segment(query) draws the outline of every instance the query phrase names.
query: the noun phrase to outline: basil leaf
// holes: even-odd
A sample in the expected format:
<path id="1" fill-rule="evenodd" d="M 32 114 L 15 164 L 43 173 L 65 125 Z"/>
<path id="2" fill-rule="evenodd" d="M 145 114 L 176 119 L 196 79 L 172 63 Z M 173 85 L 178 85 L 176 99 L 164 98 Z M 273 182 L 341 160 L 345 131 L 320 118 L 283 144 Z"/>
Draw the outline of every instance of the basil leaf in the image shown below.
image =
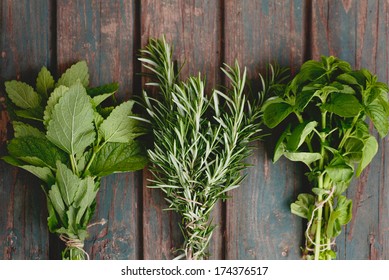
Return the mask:
<path id="1" fill-rule="evenodd" d="M 378 145 L 377 141 L 374 136 L 369 136 L 364 142 L 364 146 L 362 150 L 362 157 L 355 175 L 360 176 L 363 170 L 364 170 L 374 157 L 378 150 Z"/>
<path id="2" fill-rule="evenodd" d="M 298 195 L 297 201 L 291 204 L 291 212 L 296 215 L 303 218 L 308 219 L 309 219 L 312 213 L 312 207 L 314 207 L 315 203 L 315 199 L 313 195 L 305 193 Z"/>
<path id="3" fill-rule="evenodd" d="M 287 150 L 292 151 L 296 151 L 305 141 L 308 135 L 314 130 L 318 123 L 319 122 L 313 121 L 311 121 L 311 122 L 299 124 L 293 131 L 288 141 L 286 146 Z"/>
<path id="4" fill-rule="evenodd" d="M 308 167 L 313 162 L 321 159 L 323 157 L 318 153 L 300 152 L 285 152 L 284 155 L 290 160 L 295 161 L 299 161 L 305 163 Z"/>
<path id="5" fill-rule="evenodd" d="M 335 93 L 331 95 L 331 101 L 328 102 L 322 105 L 322 108 L 339 116 L 344 117 L 353 117 L 358 115 L 362 109 L 362 107 L 357 98 L 353 95 L 342 93 Z"/>
<path id="6" fill-rule="evenodd" d="M 325 168 L 326 171 L 328 175 L 335 183 L 342 182 L 348 182 L 352 179 L 354 172 L 353 168 L 351 166 L 344 164 L 338 164 L 336 165 L 330 165 Z"/>
<path id="7" fill-rule="evenodd" d="M 79 82 L 69 88 L 68 92 L 59 100 L 58 104 L 53 108 L 52 119 L 49 123 L 47 129 L 47 138 L 60 148 L 69 154 L 74 155 L 79 153 L 83 153 L 86 147 L 93 143 L 95 137 L 94 124 L 93 126 L 94 117 L 92 105 L 84 87 Z"/>
<path id="8" fill-rule="evenodd" d="M 71 87 L 74 84 L 79 80 L 81 84 L 85 87 L 87 87 L 89 83 L 89 78 L 88 67 L 85 61 L 81 61 L 73 65 L 68 69 L 66 71 L 57 82 L 56 87 L 60 86 L 58 85 L 63 85 L 67 87 Z"/>
<path id="9" fill-rule="evenodd" d="M 389 124 L 388 115 L 386 111 L 384 106 L 382 106 L 379 100 L 375 100 L 365 108 L 366 114 L 369 116 L 373 123 L 379 134 L 382 139 L 389 131 Z"/>
<path id="10" fill-rule="evenodd" d="M 267 105 L 265 109 L 264 108 L 263 119 L 265 124 L 270 128 L 274 128 L 286 118 L 290 115 L 289 114 L 293 112 L 293 107 L 289 104 L 284 102 L 280 102 L 278 103 L 274 103 Z"/>

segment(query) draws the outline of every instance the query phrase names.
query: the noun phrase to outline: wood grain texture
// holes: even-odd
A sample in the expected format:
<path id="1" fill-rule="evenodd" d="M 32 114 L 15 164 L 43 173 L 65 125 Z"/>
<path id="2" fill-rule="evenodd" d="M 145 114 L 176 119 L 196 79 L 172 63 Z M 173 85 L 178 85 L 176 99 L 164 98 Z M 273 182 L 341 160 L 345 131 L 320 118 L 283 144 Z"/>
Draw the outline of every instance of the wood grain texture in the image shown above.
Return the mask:
<path id="1" fill-rule="evenodd" d="M 314 1 L 312 15 L 312 55 L 316 60 L 321 55 L 334 55 L 349 62 L 355 68 L 366 68 L 377 74 L 381 81 L 388 83 L 388 65 L 389 59 L 387 46 L 388 42 L 388 1 L 355 1 L 349 0 L 347 1 Z M 388 147 L 388 140 L 383 140 L 378 142 L 380 147 L 376 156 L 370 165 L 358 179 L 354 180 L 346 193 L 353 201 L 353 219 L 341 236 L 337 239 L 338 259 L 376 259 L 387 258 L 389 233 L 388 228 L 388 213 L 387 168 L 385 157 Z"/>
<path id="2" fill-rule="evenodd" d="M 255 165 L 247 170 L 247 177 L 241 187 L 231 192 L 232 199 L 227 202 L 227 216 L 226 259 L 298 259 L 300 255 L 300 244 L 302 233 L 302 221 L 297 217 L 291 214 L 289 204 L 293 202 L 301 187 L 301 173 L 295 164 L 282 160 L 273 166 L 271 159 L 272 153 L 271 149 L 266 150 L 263 143 L 256 143 L 255 150 L 248 163 Z M 267 63 L 271 63 L 275 61 L 284 66 L 290 66 L 293 70 L 302 63 L 304 54 L 305 33 L 304 35 L 305 4 L 301 1 L 226 1 L 225 12 L 225 61 L 231 64 L 236 59 L 248 68 L 248 75 L 254 82 L 258 82 L 258 73 L 263 71 Z M 268 144 L 272 145 L 270 138 Z"/>
<path id="3" fill-rule="evenodd" d="M 0 160 L 0 204 L 3 208 L 0 212 L 0 259 L 47 259 L 49 255 L 49 248 L 47 222 L 46 200 L 39 186 L 38 180 L 28 173 L 12 167 Z M 1 1 L 0 8 L 0 85 L 0 92 L 4 92 L 4 81 L 16 79 L 35 84 L 36 76 L 42 65 L 52 68 L 51 35 L 51 17 L 52 7 L 50 1 Z M 5 142 L 12 134 L 8 116 L 6 112 L 5 98 L 1 94 L 0 99 L 0 155 L 4 155 L 6 151 Z"/>
<path id="4" fill-rule="evenodd" d="M 181 63 L 186 62 L 181 74 L 183 79 L 189 75 L 196 75 L 200 72 L 205 75 L 208 83 L 207 88 L 208 90 L 220 81 L 220 75 L 221 55 L 220 51 L 221 45 L 221 32 L 220 25 L 221 7 L 218 1 L 161 1 L 154 0 L 150 1 L 141 1 L 141 38 L 142 46 L 145 46 L 150 38 L 159 38 L 164 34 L 168 42 L 174 46 L 174 59 Z M 144 259 L 171 259 L 174 255 L 171 249 L 181 246 L 182 240 L 178 225 L 179 217 L 173 213 L 162 211 L 166 206 L 162 192 L 157 190 L 144 188 L 143 212 L 144 228 Z M 211 258 L 220 259 L 222 255 L 222 226 L 215 230 L 210 247 Z M 221 206 L 217 206 L 214 212 L 214 223 L 221 224 L 222 216 Z"/>
<path id="5" fill-rule="evenodd" d="M 71 64 L 84 58 L 88 64 L 90 72 L 90 83 L 92 87 L 116 81 L 120 86 L 119 91 L 116 96 L 121 101 L 128 99 L 132 94 L 134 87 L 134 45 L 137 40 L 135 36 L 135 12 L 134 1 L 100 1 L 96 0 L 80 1 L 73 1 L 59 0 L 57 4 L 57 46 L 58 68 L 61 73 Z M 92 259 L 139 259 L 141 252 L 141 238 L 139 234 L 140 220 L 139 194 L 141 185 L 141 174 L 137 173 L 113 175 L 102 179 L 101 187 L 98 195 L 96 213 L 91 223 L 98 223 L 89 230 L 90 235 L 85 245 L 86 251 L 91 253 Z M 103 218 L 107 223 L 99 224 Z"/>

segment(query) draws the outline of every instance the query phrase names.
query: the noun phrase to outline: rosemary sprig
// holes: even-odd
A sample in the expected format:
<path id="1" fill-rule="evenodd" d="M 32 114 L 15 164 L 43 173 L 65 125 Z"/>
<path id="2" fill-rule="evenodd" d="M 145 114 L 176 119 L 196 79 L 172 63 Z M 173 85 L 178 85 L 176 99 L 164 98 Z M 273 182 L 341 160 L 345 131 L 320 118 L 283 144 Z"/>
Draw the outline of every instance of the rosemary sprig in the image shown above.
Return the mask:
<path id="1" fill-rule="evenodd" d="M 152 82 L 147 84 L 158 88 L 160 96 L 154 98 L 143 92 L 143 103 L 148 116 L 145 120 L 151 123 L 154 140 L 154 147 L 148 151 L 153 178 L 149 187 L 161 189 L 165 194 L 170 209 L 179 213 L 182 218 L 180 227 L 185 240 L 182 249 L 184 253 L 178 258 L 195 259 L 204 259 L 207 255 L 207 248 L 215 226 L 211 223 L 210 215 L 217 201 L 227 199 L 227 191 L 238 188 L 245 176 L 240 172 L 248 166 L 244 161 L 251 153 L 252 149 L 249 143 L 260 138 L 261 126 L 261 106 L 264 94 L 270 90 L 271 86 L 284 77 L 285 72 L 276 67 L 271 69 L 268 76 L 262 79 L 264 89 L 259 92 L 255 102 L 250 103 L 245 93 L 246 69 L 242 72 L 237 62 L 233 68 L 225 64 L 222 70 L 228 79 L 231 86 L 223 91 L 213 90 L 209 99 L 205 91 L 205 83 L 200 75 L 190 77 L 185 81 L 181 81 L 172 61 L 172 49 L 163 37 L 162 39 L 151 39 L 148 46 L 141 50 L 141 61 L 144 67 L 150 71 Z"/>

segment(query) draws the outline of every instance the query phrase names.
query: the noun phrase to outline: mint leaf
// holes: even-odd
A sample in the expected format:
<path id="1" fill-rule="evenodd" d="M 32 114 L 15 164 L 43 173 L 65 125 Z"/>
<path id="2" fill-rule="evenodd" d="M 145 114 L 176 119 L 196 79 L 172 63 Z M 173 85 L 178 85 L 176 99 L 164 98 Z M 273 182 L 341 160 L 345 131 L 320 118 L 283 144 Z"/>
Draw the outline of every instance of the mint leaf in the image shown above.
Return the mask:
<path id="1" fill-rule="evenodd" d="M 31 109 L 39 107 L 40 103 L 40 99 L 39 94 L 35 92 L 33 88 L 27 84 L 19 81 L 11 81 L 5 82 L 6 92 L 13 103 L 17 106 L 24 109 Z"/>
<path id="2" fill-rule="evenodd" d="M 102 136 L 106 142 L 115 142 L 124 143 L 128 142 L 138 136 L 143 134 L 138 128 L 139 121 L 133 119 L 129 117 L 132 113 L 132 109 L 134 102 L 133 100 L 122 103 L 120 106 L 115 107 L 106 120 L 103 121 L 100 126 L 99 131 Z"/>
<path id="3" fill-rule="evenodd" d="M 74 84 L 79 80 L 81 84 L 86 88 L 89 84 L 89 78 L 88 67 L 85 61 L 81 61 L 73 65 L 68 69 L 66 71 L 57 82 L 56 87 L 60 86 L 58 85 L 63 85 L 67 87 L 71 87 Z"/>
<path id="4" fill-rule="evenodd" d="M 54 87 L 54 79 L 51 74 L 46 67 L 42 67 L 40 72 L 38 74 L 36 82 L 36 89 L 38 93 L 46 98 L 47 98 L 48 95 Z"/>
<path id="5" fill-rule="evenodd" d="M 95 158 L 89 169 L 90 175 L 102 177 L 113 173 L 120 172 L 133 171 L 142 169 L 147 163 L 147 159 L 143 146 L 140 142 L 136 141 L 131 141 L 128 143 L 106 143 L 102 149 L 97 153 Z"/>
<path id="6" fill-rule="evenodd" d="M 53 110 L 52 119 L 49 123 L 47 129 L 47 138 L 60 148 L 69 154 L 74 155 L 82 152 L 94 141 L 95 137 L 94 125 L 93 124 L 94 116 L 90 98 L 86 93 L 85 88 L 78 82 L 69 88 L 68 92 L 61 98 Z"/>

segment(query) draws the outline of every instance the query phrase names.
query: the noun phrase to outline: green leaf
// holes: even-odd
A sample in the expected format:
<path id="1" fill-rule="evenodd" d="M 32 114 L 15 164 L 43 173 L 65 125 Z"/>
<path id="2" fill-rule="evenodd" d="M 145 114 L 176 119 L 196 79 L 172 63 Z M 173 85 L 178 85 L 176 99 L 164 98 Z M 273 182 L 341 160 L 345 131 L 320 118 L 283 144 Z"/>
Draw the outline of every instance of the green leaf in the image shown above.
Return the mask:
<path id="1" fill-rule="evenodd" d="M 19 167 L 31 173 L 43 181 L 48 185 L 50 185 L 54 183 L 55 181 L 54 176 L 50 168 L 46 167 L 41 167 L 29 165 L 23 165 Z"/>
<path id="2" fill-rule="evenodd" d="M 12 122 L 14 130 L 14 134 L 15 138 L 20 138 L 28 136 L 33 136 L 33 137 L 45 139 L 46 138 L 45 134 L 38 129 L 28 124 L 26 124 L 22 122 L 16 121 L 14 121 Z"/>
<path id="3" fill-rule="evenodd" d="M 55 83 L 54 79 L 51 74 L 46 67 L 42 67 L 39 73 L 38 74 L 36 82 L 36 89 L 38 93 L 46 98 L 47 98 L 48 95 L 54 87 L 54 83 Z"/>
<path id="4" fill-rule="evenodd" d="M 294 90 L 297 90 L 298 87 L 308 82 L 317 80 L 318 79 L 325 75 L 326 71 L 323 67 L 323 63 L 313 60 L 309 60 L 304 63 L 301 67 L 300 71 L 291 82 L 291 85 Z"/>
<path id="5" fill-rule="evenodd" d="M 59 225 L 55 209 L 54 208 L 50 198 L 48 196 L 47 198 L 48 216 L 47 220 L 48 222 L 48 228 L 51 233 L 55 233 L 56 231 L 59 227 Z"/>
<path id="6" fill-rule="evenodd" d="M 21 108 L 26 109 L 31 109 L 36 108 L 40 106 L 40 99 L 39 94 L 35 92 L 33 88 L 27 84 L 19 81 L 8 81 L 6 82 L 5 83 L 6 91 L 8 95 L 8 96 L 15 105 Z"/>
<path id="7" fill-rule="evenodd" d="M 78 210 L 76 218 L 76 224 L 80 224 L 84 215 L 85 214 L 87 209 L 92 205 L 96 197 L 98 190 L 98 186 L 96 189 L 96 185 L 92 177 L 89 177 L 89 176 L 84 179 L 81 182 L 78 188 L 74 201 L 74 207 L 78 208 Z"/>
<path id="8" fill-rule="evenodd" d="M 353 168 L 350 166 L 346 164 L 338 164 L 336 165 L 330 165 L 325 168 L 326 171 L 328 175 L 335 183 L 342 182 L 348 182 L 352 179 L 354 172 Z"/>
<path id="9" fill-rule="evenodd" d="M 273 103 L 266 106 L 264 110 L 263 117 L 264 122 L 269 128 L 273 128 L 277 126 L 280 123 L 293 112 L 293 107 L 289 104 L 284 102 L 281 102 L 277 103 Z"/>
<path id="10" fill-rule="evenodd" d="M 308 167 L 313 162 L 321 159 L 322 158 L 320 154 L 318 153 L 300 152 L 285 152 L 284 154 L 289 160 L 294 161 L 299 161 L 305 163 Z"/>
<path id="11" fill-rule="evenodd" d="M 55 183 L 51 188 L 48 193 L 48 197 L 50 200 L 56 213 L 57 213 L 60 219 L 65 226 L 66 228 L 67 224 L 67 221 L 65 211 L 65 205 L 62 199 L 62 197 L 58 187 Z"/>
<path id="12" fill-rule="evenodd" d="M 55 105 L 59 102 L 60 98 L 70 89 L 62 85 L 58 87 L 54 89 L 54 90 L 51 94 L 47 102 L 46 108 L 45 109 L 43 118 L 44 120 L 44 125 L 47 127 L 52 117 L 52 113 Z"/>
<path id="13" fill-rule="evenodd" d="M 81 182 L 81 179 L 76 176 L 68 167 L 60 162 L 57 162 L 56 183 L 59 188 L 60 192 L 61 192 L 62 198 L 66 205 L 69 206 L 72 204 L 77 190 Z"/>
<path id="14" fill-rule="evenodd" d="M 60 148 L 69 154 L 74 155 L 82 152 L 95 140 L 95 134 L 93 122 L 94 120 L 94 115 L 90 98 L 86 93 L 85 88 L 79 83 L 74 84 L 76 85 L 71 86 L 66 94 L 59 100 L 58 104 L 54 107 L 52 115 L 52 120 L 49 122 L 47 130 L 47 138 Z"/>
<path id="15" fill-rule="evenodd" d="M 297 201 L 291 204 L 291 212 L 296 215 L 303 218 L 308 219 L 309 219 L 312 213 L 312 207 L 314 207 L 315 203 L 315 197 L 310 194 L 304 193 L 298 195 Z"/>
<path id="16" fill-rule="evenodd" d="M 338 217 L 339 221 L 341 225 L 345 225 L 351 221 L 352 217 L 352 200 L 350 199 L 348 199 L 344 196 L 340 196 L 338 197 L 337 206 L 334 212 L 339 212 L 340 214 Z"/>
<path id="17" fill-rule="evenodd" d="M 101 95 L 108 94 L 112 94 L 116 92 L 119 88 L 119 84 L 117 83 L 110 83 L 112 84 L 108 84 L 101 86 L 93 88 L 88 88 L 87 91 L 88 95 L 92 97 L 95 97 Z"/>
<path id="18" fill-rule="evenodd" d="M 8 147 L 9 154 L 16 158 L 21 159 L 30 164 L 36 165 L 42 167 L 46 166 L 56 169 L 56 161 L 67 162 L 68 158 L 66 154 L 46 139 L 29 136 L 28 137 L 16 138 L 12 139 L 9 144 Z"/>
<path id="19" fill-rule="evenodd" d="M 99 106 L 100 104 L 108 98 L 112 96 L 114 93 L 113 91 L 112 93 L 108 93 L 96 96 L 92 98 L 92 102 L 95 107 Z"/>
<path id="20" fill-rule="evenodd" d="M 366 114 L 369 116 L 378 132 L 381 138 L 385 137 L 388 133 L 389 129 L 389 123 L 388 116 L 384 107 L 380 104 L 379 100 L 375 100 L 369 105 L 365 107 Z"/>
<path id="21" fill-rule="evenodd" d="M 351 160 L 355 162 L 359 162 L 361 160 L 363 148 L 364 146 L 363 138 L 349 137 L 346 141 L 344 146 L 345 150 L 345 156 L 347 156 Z"/>
<path id="22" fill-rule="evenodd" d="M 147 162 L 146 153 L 141 143 L 137 141 L 131 141 L 128 143 L 106 143 L 102 149 L 97 153 L 95 158 L 88 171 L 94 176 L 102 177 L 113 173 L 120 172 L 133 171 L 143 169 Z"/>
<path id="23" fill-rule="evenodd" d="M 102 136 L 106 142 L 115 142 L 124 143 L 128 142 L 138 136 L 143 134 L 139 128 L 138 121 L 129 117 L 132 113 L 132 108 L 135 101 L 127 101 L 116 107 L 110 114 L 106 120 L 104 120 L 100 126 L 99 131 Z"/>
<path id="24" fill-rule="evenodd" d="M 41 108 L 37 108 L 33 110 L 29 109 L 25 110 L 16 110 L 14 111 L 17 116 L 23 118 L 34 120 L 41 121 L 43 120 L 42 115 Z"/>
<path id="25" fill-rule="evenodd" d="M 287 126 L 289 127 L 287 127 L 279 138 L 276 144 L 274 153 L 273 160 L 274 163 L 279 160 L 279 159 L 284 153 L 286 149 L 284 141 L 290 134 L 290 125 Z"/>
<path id="26" fill-rule="evenodd" d="M 289 139 L 286 146 L 287 150 L 292 151 L 296 151 L 305 141 L 308 135 L 314 130 L 318 123 L 315 121 L 311 121 L 311 122 L 299 124 L 293 131 Z"/>
<path id="27" fill-rule="evenodd" d="M 374 157 L 378 150 L 378 144 L 376 139 L 372 136 L 369 136 L 364 142 L 364 146 L 362 152 L 362 157 L 360 163 L 356 172 L 356 175 L 359 176 L 362 172 L 368 165 Z"/>
<path id="28" fill-rule="evenodd" d="M 362 107 L 357 98 L 353 95 L 342 93 L 336 93 L 331 95 L 332 96 L 331 101 L 326 103 L 322 105 L 322 108 L 339 116 L 344 117 L 352 117 L 357 116 L 362 109 Z"/>
<path id="29" fill-rule="evenodd" d="M 308 85 L 304 87 L 300 93 L 299 91 L 297 95 L 296 96 L 296 107 L 298 111 L 302 112 L 313 98 L 314 97 L 316 96 L 317 88 L 317 87 Z"/>
<path id="30" fill-rule="evenodd" d="M 74 84 L 79 80 L 81 84 L 86 88 L 89 84 L 89 76 L 87 63 L 85 61 L 81 61 L 73 65 L 68 69 L 66 71 L 61 77 L 58 81 L 56 87 L 60 86 L 58 85 L 63 85 L 67 87 L 71 87 Z"/>
<path id="31" fill-rule="evenodd" d="M 336 78 L 336 81 L 343 83 L 345 83 L 349 85 L 360 85 L 356 78 L 348 73 L 344 73 L 340 75 L 339 74 Z"/>

